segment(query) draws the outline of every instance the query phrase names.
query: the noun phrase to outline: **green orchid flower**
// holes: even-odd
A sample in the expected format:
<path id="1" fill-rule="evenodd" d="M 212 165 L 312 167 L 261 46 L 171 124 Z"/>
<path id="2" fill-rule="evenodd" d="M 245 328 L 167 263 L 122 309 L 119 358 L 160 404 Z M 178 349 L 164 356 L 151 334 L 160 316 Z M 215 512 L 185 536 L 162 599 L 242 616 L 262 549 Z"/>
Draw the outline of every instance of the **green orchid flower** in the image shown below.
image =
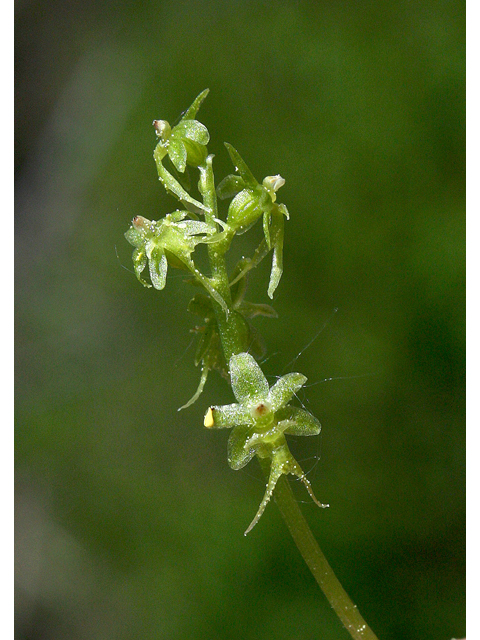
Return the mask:
<path id="1" fill-rule="evenodd" d="M 163 151 L 158 151 L 163 157 L 167 154 L 175 167 L 180 173 L 184 173 L 187 164 L 196 168 L 204 162 L 207 156 L 207 145 L 210 139 L 208 130 L 203 124 L 194 119 L 199 108 L 208 93 L 208 89 L 200 94 L 182 116 L 178 124 L 172 128 L 166 120 L 154 120 L 153 123 L 159 140 L 158 144 Z"/>
<path id="2" fill-rule="evenodd" d="M 187 166 L 198 167 L 204 163 L 208 154 L 206 145 L 208 144 L 210 136 L 206 127 L 195 119 L 197 112 L 210 90 L 206 90 L 199 94 L 192 104 L 183 114 L 178 124 L 172 127 L 166 120 L 154 120 L 153 125 L 159 140 L 154 152 L 154 157 L 157 167 L 159 178 L 166 189 L 181 201 L 185 207 L 196 213 L 201 213 L 210 210 L 188 194 L 179 182 L 164 166 L 162 162 L 167 155 L 176 170 L 182 174 L 185 172 Z"/>
<path id="3" fill-rule="evenodd" d="M 306 382 L 306 377 L 299 373 L 290 373 L 278 379 L 274 385 L 270 387 L 260 367 L 249 353 L 241 353 L 231 357 L 229 365 L 232 388 L 238 403 L 220 406 L 211 406 L 205 415 L 204 426 L 208 428 L 233 428 L 228 443 L 228 463 L 233 470 L 242 469 L 256 454 L 259 458 L 270 459 L 270 472 L 264 497 L 253 520 L 245 532 L 245 535 L 249 533 L 261 517 L 272 495 L 277 482 L 281 475 L 293 474 L 301 480 L 314 502 L 320 507 L 328 507 L 316 499 L 311 486 L 302 469 L 289 450 L 285 435 L 305 436 L 318 435 L 321 429 L 320 423 L 311 413 L 289 404 L 293 397 Z"/>
<path id="4" fill-rule="evenodd" d="M 215 232 L 215 229 L 206 223 L 201 221 L 185 219 L 189 215 L 189 211 L 176 211 L 157 221 L 151 221 L 141 216 L 136 216 L 133 220 L 130 228 L 125 234 L 127 241 L 134 247 L 133 258 L 134 270 L 138 280 L 145 286 L 161 290 L 165 287 L 168 265 L 173 267 L 190 271 L 196 279 L 221 306 L 227 312 L 227 305 L 221 296 L 195 266 L 191 256 L 197 245 L 205 241 L 208 236 Z M 146 267 L 148 262 L 151 285 L 142 278 L 142 274 Z"/>
<path id="5" fill-rule="evenodd" d="M 289 219 L 289 215 L 286 205 L 276 203 L 276 193 L 285 184 L 285 180 L 279 175 L 267 176 L 261 184 L 257 181 L 240 155 L 230 144 L 225 143 L 233 164 L 240 175 L 229 175 L 217 186 L 217 194 L 222 199 L 234 197 L 229 206 L 226 224 L 226 233 L 245 233 L 262 215 L 265 240 L 257 251 L 262 259 L 273 247 L 273 254 L 272 267 L 268 292 L 269 297 L 273 299 L 273 294 L 279 283 L 283 270 L 284 217 Z"/>

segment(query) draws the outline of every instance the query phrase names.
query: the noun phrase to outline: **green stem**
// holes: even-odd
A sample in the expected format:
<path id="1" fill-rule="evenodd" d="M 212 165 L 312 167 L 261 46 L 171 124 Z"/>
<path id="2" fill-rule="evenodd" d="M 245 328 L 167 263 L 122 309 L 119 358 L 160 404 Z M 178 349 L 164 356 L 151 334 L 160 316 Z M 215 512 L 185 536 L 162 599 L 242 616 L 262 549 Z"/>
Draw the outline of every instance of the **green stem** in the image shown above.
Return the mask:
<path id="1" fill-rule="evenodd" d="M 248 334 L 242 317 L 233 309 L 227 268 L 225 258 L 225 254 L 228 249 L 231 239 L 226 239 L 225 241 L 207 245 L 207 249 L 211 272 L 210 282 L 216 291 L 221 295 L 227 306 L 227 310 L 223 309 L 216 301 L 212 300 L 226 362 L 228 363 L 232 355 L 247 351 Z M 212 164 L 213 156 L 209 155 L 204 164 L 199 166 L 200 175 L 199 188 L 205 207 L 209 210 L 205 214 L 205 221 L 213 226 L 217 225 L 215 220 L 218 216 L 217 201 Z"/>
<path id="2" fill-rule="evenodd" d="M 377 640 L 376 636 L 366 623 L 356 607 L 338 580 L 315 539 L 294 497 L 286 476 L 282 475 L 278 481 L 274 493 L 275 500 L 298 549 L 317 582 L 334 610 L 354 640 Z M 208 246 L 208 255 L 212 274 L 210 280 L 212 285 L 225 301 L 229 310 L 225 311 L 214 299 L 213 303 L 225 358 L 228 363 L 232 355 L 241 353 L 247 350 L 245 326 L 241 317 L 233 310 L 225 255 L 231 239 Z M 206 210 L 205 221 L 216 226 L 217 210 L 217 202 L 212 165 L 212 155 L 199 167 L 200 173 L 199 187 Z M 269 460 L 259 460 L 268 478 L 270 470 Z M 266 243 L 264 248 L 261 244 L 257 251 L 259 259 L 263 257 L 267 248 Z M 261 260 L 252 260 L 254 267 Z"/>
<path id="3" fill-rule="evenodd" d="M 332 607 L 351 636 L 355 640 L 377 640 L 377 637 L 364 620 L 357 607 L 352 601 L 337 578 L 313 535 L 311 530 L 296 501 L 286 476 L 284 474 L 278 481 L 274 493 L 274 499 L 291 534 L 296 545 L 318 584 Z M 267 477 L 269 473 L 269 461 L 258 459 Z"/>

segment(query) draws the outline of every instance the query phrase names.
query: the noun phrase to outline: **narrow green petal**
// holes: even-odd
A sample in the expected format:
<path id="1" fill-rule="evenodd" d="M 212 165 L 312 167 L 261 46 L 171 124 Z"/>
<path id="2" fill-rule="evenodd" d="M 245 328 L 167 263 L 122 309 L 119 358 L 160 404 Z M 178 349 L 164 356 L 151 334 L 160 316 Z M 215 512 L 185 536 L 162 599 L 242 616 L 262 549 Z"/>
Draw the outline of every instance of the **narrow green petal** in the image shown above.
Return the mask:
<path id="1" fill-rule="evenodd" d="M 203 366 L 202 369 L 199 384 L 196 391 L 189 401 L 178 409 L 178 411 L 182 410 L 190 406 L 195 403 L 203 391 L 208 375 L 210 369 L 206 366 Z"/>
<path id="2" fill-rule="evenodd" d="M 245 317 L 249 318 L 253 318 L 257 316 L 262 316 L 270 318 L 277 318 L 278 316 L 277 312 L 269 305 L 265 304 L 253 303 L 246 301 L 242 301 L 237 308 Z M 244 280 L 239 281 L 243 282 Z"/>
<path id="3" fill-rule="evenodd" d="M 252 522 L 244 533 L 244 536 L 248 534 L 258 522 L 270 500 L 278 480 L 284 472 L 281 464 L 276 464 L 275 457 L 272 460 L 269 478 L 264 496 L 256 514 Z"/>
<path id="4" fill-rule="evenodd" d="M 288 403 L 296 393 L 305 383 L 307 379 L 303 374 L 291 372 L 282 377 L 274 384 L 270 390 L 267 398 L 271 405 L 273 411 L 277 411 Z"/>
<path id="5" fill-rule="evenodd" d="M 209 89 L 207 88 L 198 95 L 190 106 L 182 115 L 182 121 L 190 119 L 194 119 L 201 105 L 209 93 Z"/>
<path id="6" fill-rule="evenodd" d="M 246 164 L 238 152 L 233 146 L 228 143 L 224 143 L 230 156 L 232 162 L 235 168 L 243 179 L 247 187 L 252 189 L 256 188 L 259 184 Z"/>
<path id="7" fill-rule="evenodd" d="M 214 327 L 211 321 L 202 329 L 204 330 L 199 330 L 200 334 L 199 340 L 195 354 L 194 363 L 196 367 L 201 362 L 202 362 L 210 348 L 214 333 Z"/>
<path id="8" fill-rule="evenodd" d="M 283 215 L 274 215 L 272 222 L 272 229 L 274 232 L 274 236 L 273 243 L 274 247 L 270 279 L 267 294 L 272 299 L 275 291 L 280 281 L 283 271 L 283 252 L 284 230 L 284 222 Z"/>
<path id="9" fill-rule="evenodd" d="M 242 424 L 252 423 L 252 419 L 249 410 L 236 403 L 228 405 L 216 406 L 210 407 L 207 412 L 204 423 L 207 428 L 231 428 L 237 425 Z"/>
<path id="10" fill-rule="evenodd" d="M 229 466 L 233 469 L 238 470 L 244 467 L 255 455 L 255 448 L 249 448 L 245 449 L 245 445 L 249 434 L 250 429 L 249 425 L 239 425 L 234 428 L 229 437 L 227 450 L 228 462 Z"/>
<path id="11" fill-rule="evenodd" d="M 190 260 L 191 261 L 185 262 L 186 265 L 193 274 L 199 283 L 201 283 L 208 292 L 213 299 L 220 305 L 227 315 L 229 311 L 227 305 L 222 297 L 211 284 L 209 280 L 195 267 L 194 263 Z"/>
<path id="12" fill-rule="evenodd" d="M 255 251 L 251 259 L 244 259 L 238 263 L 239 271 L 236 267 L 234 275 L 230 283 L 230 287 L 236 284 L 240 279 L 244 278 L 249 271 L 258 266 L 263 259 L 268 255 L 269 251 L 265 239 L 262 240 Z"/>
<path id="13" fill-rule="evenodd" d="M 287 220 L 289 220 L 289 213 L 287 208 L 286 205 L 282 204 L 276 205 L 277 207 L 277 211 L 286 217 Z"/>
<path id="14" fill-rule="evenodd" d="M 270 226 L 271 215 L 270 212 L 265 212 L 263 216 L 263 227 L 265 239 L 269 250 L 271 249 L 271 245 Z"/>
<path id="15" fill-rule="evenodd" d="M 303 409 L 291 406 L 287 406 L 279 410 L 276 414 L 276 418 L 278 421 L 278 427 L 283 430 L 285 434 L 289 435 L 304 436 L 311 436 L 318 435 L 321 431 L 321 426 L 319 421 L 310 413 Z"/>
<path id="16" fill-rule="evenodd" d="M 252 403 L 267 397 L 269 390 L 269 385 L 261 369 L 253 357 L 248 353 L 241 353 L 230 358 L 230 368 L 231 382 L 234 394 L 239 403 Z"/>

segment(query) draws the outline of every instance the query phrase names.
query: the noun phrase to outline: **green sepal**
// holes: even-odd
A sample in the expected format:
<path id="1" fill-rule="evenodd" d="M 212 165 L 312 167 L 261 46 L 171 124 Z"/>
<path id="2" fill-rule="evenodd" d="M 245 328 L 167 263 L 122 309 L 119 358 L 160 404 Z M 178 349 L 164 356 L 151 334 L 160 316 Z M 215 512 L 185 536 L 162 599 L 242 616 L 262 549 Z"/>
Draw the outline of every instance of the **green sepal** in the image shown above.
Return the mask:
<path id="1" fill-rule="evenodd" d="M 144 246 L 147 233 L 144 229 L 136 229 L 133 225 L 125 232 L 124 236 L 131 245 L 137 248 Z"/>
<path id="2" fill-rule="evenodd" d="M 288 373 L 279 379 L 270 389 L 267 398 L 268 401 L 271 405 L 273 411 L 277 411 L 291 401 L 293 397 L 305 383 L 307 379 L 305 376 L 299 373 Z"/>
<path id="3" fill-rule="evenodd" d="M 245 449 L 245 445 L 250 432 L 250 427 L 247 425 L 238 425 L 233 428 L 228 440 L 227 451 L 227 458 L 229 466 L 234 470 L 238 470 L 246 466 L 252 459 L 255 455 L 256 452 L 254 447 Z"/>
<path id="4" fill-rule="evenodd" d="M 153 287 L 158 290 L 162 290 L 165 286 L 168 265 L 167 258 L 164 251 L 161 247 L 154 245 L 149 248 L 147 244 L 147 254 L 149 261 L 149 272 Z"/>
<path id="5" fill-rule="evenodd" d="M 187 161 L 188 165 L 196 168 L 203 164 L 207 158 L 208 152 L 206 146 L 197 143 L 185 138 L 184 143 L 187 153 Z"/>
<path id="6" fill-rule="evenodd" d="M 266 208 L 273 206 L 269 195 L 263 187 L 259 185 L 256 189 L 251 189 L 247 188 L 238 193 L 233 199 L 229 206 L 227 218 L 227 224 L 235 230 L 238 235 L 246 232 L 259 218 L 264 212 Z"/>
<path id="7" fill-rule="evenodd" d="M 195 119 L 197 113 L 201 105 L 209 93 L 209 89 L 207 88 L 199 94 L 188 108 L 183 113 L 181 117 L 181 121 L 186 120 Z"/>
<path id="8" fill-rule="evenodd" d="M 178 172 L 184 173 L 186 167 L 187 157 L 187 150 L 184 144 L 182 139 L 177 137 L 175 138 L 172 136 L 169 141 L 168 150 L 168 155 L 172 163 Z"/>
<path id="9" fill-rule="evenodd" d="M 261 304 L 253 303 L 246 301 L 242 301 L 238 307 L 238 311 L 242 313 L 246 318 L 253 318 L 257 316 L 262 316 L 272 318 L 277 318 L 278 314 L 273 307 L 267 304 Z"/>
<path id="10" fill-rule="evenodd" d="M 243 179 L 239 176 L 231 174 L 223 179 L 217 186 L 216 190 L 218 197 L 222 200 L 232 198 L 245 188 L 245 183 Z"/>
<path id="11" fill-rule="evenodd" d="M 179 124 L 174 127 L 174 131 L 178 132 L 178 136 L 186 138 L 201 145 L 207 145 L 210 139 L 208 130 L 206 126 L 196 120 L 182 118 Z"/>
<path id="12" fill-rule="evenodd" d="M 211 347 L 212 341 L 214 334 L 214 329 L 211 323 L 208 323 L 203 329 L 199 330 L 200 336 L 195 355 L 194 360 L 195 367 L 196 366 L 205 359 L 207 353 Z"/>
<path id="13" fill-rule="evenodd" d="M 320 422 L 310 413 L 303 409 L 292 406 L 286 406 L 279 410 L 276 415 L 278 421 L 278 426 L 286 435 L 303 436 L 312 436 L 320 434 L 321 430 Z"/>
<path id="14" fill-rule="evenodd" d="M 273 295 L 280 281 L 283 271 L 283 253 L 284 231 L 284 215 L 273 215 L 272 220 L 273 250 L 272 265 L 268 289 L 267 293 L 270 298 L 273 299 Z"/>
<path id="15" fill-rule="evenodd" d="M 236 149 L 229 143 L 225 142 L 225 147 L 226 147 L 236 171 L 239 173 L 245 184 L 245 188 L 255 189 L 259 184 L 246 164 Z"/>
<path id="16" fill-rule="evenodd" d="M 192 166 L 197 167 L 205 162 L 208 153 L 206 146 L 209 141 L 209 133 L 206 127 L 201 123 L 195 120 L 182 120 L 178 125 L 174 127 L 168 142 L 168 154 L 173 164 L 181 174 L 185 171 L 187 162 Z"/>
<path id="17" fill-rule="evenodd" d="M 253 357 L 247 353 L 242 353 L 237 355 L 233 355 L 230 360 L 230 372 L 232 388 L 235 396 L 239 403 L 246 402 L 254 402 L 258 399 L 265 398 L 269 391 L 269 385 L 261 369 Z"/>

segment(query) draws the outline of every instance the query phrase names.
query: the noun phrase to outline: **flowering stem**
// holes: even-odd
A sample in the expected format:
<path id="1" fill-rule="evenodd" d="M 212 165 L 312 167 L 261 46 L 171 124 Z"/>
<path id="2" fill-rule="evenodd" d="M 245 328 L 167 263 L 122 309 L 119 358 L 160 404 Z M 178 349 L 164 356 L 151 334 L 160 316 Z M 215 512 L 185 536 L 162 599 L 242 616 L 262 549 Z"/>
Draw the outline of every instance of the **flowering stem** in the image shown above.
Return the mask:
<path id="1" fill-rule="evenodd" d="M 275 500 L 297 547 L 317 582 L 340 619 L 354 640 L 377 640 L 376 636 L 366 623 L 356 607 L 338 580 L 315 539 L 294 497 L 286 477 L 282 475 L 278 481 L 274 492 Z M 215 300 L 213 303 L 226 363 L 233 356 L 249 350 L 238 317 L 232 307 L 232 303 L 225 254 L 229 246 L 229 239 L 214 245 L 208 245 L 208 254 L 211 271 L 211 283 L 225 301 L 228 308 L 227 313 Z M 212 225 L 216 225 L 217 211 L 217 202 L 212 165 L 212 156 L 209 156 L 203 165 L 199 165 L 200 175 L 199 188 L 206 208 L 205 221 Z M 260 463 L 268 479 L 270 471 L 270 460 L 259 458 Z"/>
<path id="2" fill-rule="evenodd" d="M 377 637 L 367 624 L 337 578 L 313 535 L 311 530 L 296 501 L 286 476 L 282 476 L 278 481 L 274 493 L 274 498 L 295 543 L 315 579 L 343 624 L 354 640 L 377 640 Z M 267 478 L 269 473 L 269 461 L 258 458 Z"/>
<path id="3" fill-rule="evenodd" d="M 375 636 L 339 582 L 318 545 L 295 499 L 285 475 L 292 474 L 300 478 L 314 501 L 320 506 L 304 473 L 289 451 L 285 435 L 319 435 L 321 426 L 317 419 L 307 411 L 288 404 L 306 381 L 305 375 L 293 372 L 281 377 L 271 387 L 252 354 L 257 345 L 248 320 L 258 314 L 275 317 L 275 311 L 267 305 L 254 304 L 244 300 L 247 272 L 257 266 L 273 249 L 272 266 L 267 293 L 272 298 L 283 272 L 283 252 L 284 218 L 290 219 L 286 205 L 276 203 L 276 192 L 286 181 L 279 175 L 266 177 L 261 184 L 256 180 L 239 154 L 231 145 L 226 145 L 237 174 L 227 176 L 218 186 L 219 198 L 232 198 L 225 223 L 219 220 L 212 161 L 206 146 L 210 138 L 207 128 L 194 118 L 208 91 L 199 95 L 173 128 L 164 120 L 154 120 L 158 141 L 154 152 L 159 178 L 166 190 L 178 199 L 187 211 L 178 210 L 155 222 L 136 215 L 125 237 L 134 247 L 133 257 L 135 274 L 144 286 L 152 286 L 140 277 L 148 263 L 152 284 L 157 290 L 165 287 L 168 264 L 189 270 L 209 295 L 210 300 L 203 294 L 193 297 L 188 308 L 205 319 L 206 326 L 197 328 L 201 335 L 195 363 L 202 362 L 202 373 L 197 392 L 183 408 L 191 405 L 201 393 L 210 369 L 215 368 L 226 374 L 228 370 L 233 391 L 238 403 L 222 406 L 212 405 L 204 416 L 205 428 L 233 428 L 229 441 L 228 461 L 232 469 L 242 469 L 256 454 L 268 479 L 265 495 L 254 519 L 245 533 L 249 532 L 258 521 L 272 495 L 302 556 L 331 605 L 354 640 L 377 640 Z M 230 282 L 225 256 L 236 233 L 244 232 L 263 217 L 264 238 L 250 259 L 242 258 L 235 269 L 234 278 Z M 187 163 L 198 168 L 200 175 L 198 186 L 203 203 L 192 197 L 162 163 L 167 155 L 177 172 L 184 173 Z M 206 243 L 210 270 L 210 277 L 199 272 L 191 255 L 199 243 Z M 205 222 L 198 221 L 198 213 L 204 214 Z"/>
<path id="4" fill-rule="evenodd" d="M 213 299 L 213 306 L 218 326 L 224 354 L 227 364 L 231 356 L 249 350 L 242 320 L 233 309 L 225 254 L 229 247 L 230 241 L 228 237 L 225 241 L 207 245 L 208 256 L 211 272 L 211 284 L 222 297 L 227 306 L 227 311 Z M 213 156 L 208 156 L 204 164 L 199 166 L 200 175 L 199 188 L 204 204 L 208 211 L 205 215 L 205 221 L 213 226 L 216 226 L 217 210 L 217 201 L 212 164 Z"/>

